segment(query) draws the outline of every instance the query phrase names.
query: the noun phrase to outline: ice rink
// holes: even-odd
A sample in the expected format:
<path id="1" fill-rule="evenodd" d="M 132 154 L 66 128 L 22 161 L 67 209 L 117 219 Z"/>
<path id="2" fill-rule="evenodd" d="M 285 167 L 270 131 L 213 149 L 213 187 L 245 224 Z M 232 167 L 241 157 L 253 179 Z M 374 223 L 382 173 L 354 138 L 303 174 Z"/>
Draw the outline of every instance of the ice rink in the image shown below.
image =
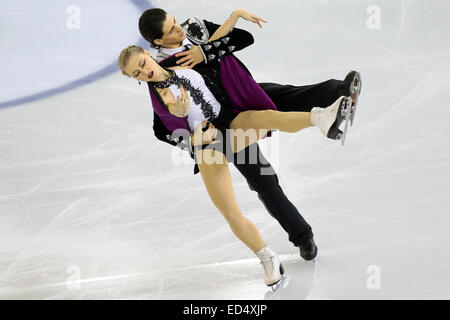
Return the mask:
<path id="1" fill-rule="evenodd" d="M 450 21 L 449 0 L 257 1 L 88 0 L 0 1 L 1 72 L 0 117 L 0 299 L 450 299 Z M 276 132 L 272 138 L 278 148 L 265 154 L 277 171 L 282 189 L 313 228 L 319 253 L 315 263 L 303 261 L 279 224 L 272 218 L 237 169 L 230 163 L 236 197 L 244 215 L 256 224 L 266 242 L 279 254 L 291 282 L 272 295 L 263 282 L 263 270 L 254 254 L 234 236 L 224 218 L 211 202 L 200 175 L 193 175 L 193 162 L 175 163 L 174 148 L 157 140 L 153 133 L 153 113 L 147 87 L 121 74 L 115 62 L 121 50 L 129 44 L 145 45 L 136 25 L 142 11 L 152 7 L 162 7 L 182 22 L 192 15 L 220 24 L 236 9 L 242 7 L 269 21 L 262 28 L 241 19 L 236 26 L 252 32 L 256 43 L 235 55 L 245 63 L 257 81 L 302 85 L 343 78 L 353 68 L 362 74 L 363 86 L 354 126 L 350 128 L 345 146 L 324 138 L 316 127 L 293 134 Z M 267 148 L 267 140 L 259 144 Z"/>

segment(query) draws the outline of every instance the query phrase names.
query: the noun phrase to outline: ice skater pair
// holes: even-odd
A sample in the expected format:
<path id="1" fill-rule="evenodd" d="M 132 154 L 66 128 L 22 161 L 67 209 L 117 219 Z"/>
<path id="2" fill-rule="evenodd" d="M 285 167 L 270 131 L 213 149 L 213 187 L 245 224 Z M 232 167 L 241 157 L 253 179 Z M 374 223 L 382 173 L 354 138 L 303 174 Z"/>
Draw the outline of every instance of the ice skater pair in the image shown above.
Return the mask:
<path id="1" fill-rule="evenodd" d="M 273 84 L 256 84 L 243 64 L 232 55 L 231 51 L 237 47 L 216 52 L 220 60 L 212 61 L 215 57 L 206 53 L 224 44 L 229 45 L 232 40 L 234 25 L 239 17 L 257 23 L 263 19 L 242 10 L 237 10 L 209 38 L 202 42 L 204 60 L 191 69 L 192 65 L 183 67 L 176 66 L 177 57 L 172 54 L 157 63 L 149 52 L 139 47 L 131 46 L 123 50 L 119 58 L 119 65 L 123 73 L 138 80 L 147 82 L 152 96 L 152 104 L 156 115 L 154 128 L 158 138 L 171 144 L 187 148 L 195 160 L 211 200 L 227 221 L 235 235 L 249 247 L 260 259 L 265 271 L 265 283 L 270 286 L 280 282 L 283 268 L 276 254 L 264 242 L 254 224 L 244 217 L 236 202 L 227 163 L 232 161 L 247 180 L 251 189 L 257 192 L 264 205 L 289 234 L 289 240 L 299 247 L 301 256 L 306 260 L 312 260 L 317 254 L 317 248 L 313 240 L 311 228 L 280 189 L 275 172 L 270 178 L 257 172 L 261 163 L 244 165 L 240 169 L 236 162 L 225 155 L 215 139 L 219 130 L 226 141 L 234 146 L 235 154 L 250 152 L 248 147 L 267 135 L 270 130 L 294 132 L 316 125 L 324 135 L 334 140 L 344 133 L 337 129 L 342 121 L 350 119 L 357 102 L 361 81 L 358 72 L 349 73 L 344 81 L 333 79 L 317 85 L 298 87 Z M 161 29 L 159 37 L 148 40 L 161 49 L 165 39 L 175 32 L 178 36 L 178 46 L 169 44 L 167 49 L 186 49 L 183 45 L 188 30 L 200 37 L 210 30 L 194 28 L 186 24 L 183 30 L 170 15 L 165 14 L 159 23 L 153 25 Z M 227 129 L 253 129 L 264 134 L 258 135 L 254 141 L 245 139 L 242 150 L 238 148 L 240 136 L 227 135 Z M 221 158 L 222 162 L 210 164 L 196 160 L 207 157 Z M 144 13 L 140 21 L 140 31 L 146 26 Z M 201 124 L 206 120 L 212 125 L 204 131 Z M 173 134 L 180 131 L 185 131 L 186 135 Z M 242 92 L 250 99 L 241 99 Z M 299 111 L 288 110 L 295 105 Z M 186 58 L 193 48 L 188 48 Z M 279 189 L 272 195 L 268 192 Z M 196 24 L 199 20 L 194 19 L 192 23 Z M 297 100 L 300 95 L 305 99 Z"/>

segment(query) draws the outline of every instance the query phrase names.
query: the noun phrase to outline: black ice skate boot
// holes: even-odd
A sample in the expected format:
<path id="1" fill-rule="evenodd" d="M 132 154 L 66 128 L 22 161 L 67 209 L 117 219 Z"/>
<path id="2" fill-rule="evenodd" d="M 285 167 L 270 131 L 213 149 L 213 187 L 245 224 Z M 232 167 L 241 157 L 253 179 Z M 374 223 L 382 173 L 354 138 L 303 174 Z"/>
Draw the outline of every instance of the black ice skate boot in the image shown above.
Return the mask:
<path id="1" fill-rule="evenodd" d="M 350 119 L 350 126 L 354 125 L 353 124 L 359 96 L 361 91 L 362 83 L 361 74 L 356 71 L 350 71 L 346 76 L 341 87 L 340 86 L 339 95 L 349 96 L 352 100 Z"/>
<path id="2" fill-rule="evenodd" d="M 318 248 L 317 247 L 312 237 L 303 242 L 300 246 L 299 244 L 300 255 L 304 260 L 309 261 L 314 259 L 317 255 Z"/>

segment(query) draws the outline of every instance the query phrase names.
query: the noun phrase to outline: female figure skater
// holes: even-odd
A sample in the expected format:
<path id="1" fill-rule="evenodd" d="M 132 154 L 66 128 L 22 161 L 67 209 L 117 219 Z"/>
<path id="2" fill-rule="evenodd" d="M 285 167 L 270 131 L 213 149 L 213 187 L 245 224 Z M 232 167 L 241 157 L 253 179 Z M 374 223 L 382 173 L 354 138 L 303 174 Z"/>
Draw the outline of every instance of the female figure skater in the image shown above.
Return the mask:
<path id="1" fill-rule="evenodd" d="M 212 22 L 194 17 L 190 18 L 183 22 L 178 23 L 176 18 L 160 8 L 154 8 L 144 11 L 139 20 L 139 30 L 141 34 L 150 44 L 149 52 L 160 65 L 167 68 L 178 65 L 192 67 L 203 76 L 211 79 L 215 82 L 221 81 L 221 65 L 220 60 L 225 56 L 230 55 L 251 45 L 254 41 L 252 34 L 245 30 L 234 27 L 234 23 L 240 19 L 256 23 L 262 27 L 264 20 L 244 9 L 238 9 L 232 12 L 227 22 L 231 31 L 224 36 L 211 42 L 206 42 L 221 26 Z M 258 143 L 254 143 L 232 159 L 233 164 L 246 180 L 251 190 L 255 191 L 269 214 L 277 220 L 280 225 L 288 234 L 290 243 L 299 248 L 301 258 L 309 261 L 316 257 L 318 250 L 314 240 L 313 228 L 284 193 L 276 172 L 259 148 Z M 303 111 L 310 112 L 313 107 L 327 107 L 342 95 L 352 96 L 352 108 L 356 108 L 357 96 L 351 93 L 354 83 L 360 82 L 360 76 L 358 72 L 352 71 L 342 80 L 331 79 L 320 83 L 305 86 L 283 85 L 275 83 L 257 83 L 266 93 L 280 111 Z M 157 113 L 153 114 L 153 127 L 155 136 L 161 141 L 171 144 L 176 143 L 170 139 L 172 132 L 165 127 Z M 161 104 L 153 86 L 149 85 L 149 91 L 153 105 Z M 256 155 L 251 163 L 235 161 L 236 158 L 247 158 L 248 153 L 253 150 Z M 194 174 L 199 172 L 197 163 L 194 167 Z M 183 148 L 183 140 L 178 145 Z M 194 159 L 194 155 L 190 152 L 190 156 Z"/>
<path id="2" fill-rule="evenodd" d="M 279 282 L 284 270 L 275 252 L 268 247 L 253 223 L 244 217 L 236 201 L 227 161 L 228 152 L 224 152 L 224 148 L 235 153 L 268 135 L 269 130 L 278 130 L 286 132 L 295 132 L 316 125 L 325 136 L 336 138 L 339 126 L 343 119 L 343 110 L 348 110 L 352 100 L 348 97 L 342 96 L 327 108 L 313 108 L 311 112 L 279 112 L 276 106 L 260 99 L 259 95 L 252 95 L 251 99 L 264 104 L 259 107 L 255 106 L 253 110 L 237 110 L 236 106 L 229 101 L 227 92 L 222 91 L 221 83 L 210 83 L 211 79 L 204 79 L 197 71 L 184 67 L 174 67 L 165 69 L 153 60 L 149 52 L 138 46 L 129 46 L 120 53 L 118 63 L 123 73 L 140 81 L 145 81 L 154 86 L 159 97 L 168 108 L 156 111 L 171 131 L 179 128 L 189 130 L 191 138 L 190 146 L 194 149 L 195 158 L 208 193 L 212 201 L 228 222 L 234 234 L 250 248 L 261 261 L 265 272 L 264 278 L 266 285 L 271 286 Z M 243 79 L 248 83 L 240 83 L 241 78 L 233 78 L 233 83 L 247 93 L 253 89 L 251 81 L 256 84 L 252 78 L 249 76 Z M 203 126 L 208 120 L 210 124 L 204 133 Z M 253 130 L 253 134 L 249 135 L 242 134 L 247 130 Z M 226 64 L 227 60 L 228 56 L 221 61 Z M 214 88 L 214 95 L 210 88 Z M 228 67 L 233 67 L 232 62 Z"/>

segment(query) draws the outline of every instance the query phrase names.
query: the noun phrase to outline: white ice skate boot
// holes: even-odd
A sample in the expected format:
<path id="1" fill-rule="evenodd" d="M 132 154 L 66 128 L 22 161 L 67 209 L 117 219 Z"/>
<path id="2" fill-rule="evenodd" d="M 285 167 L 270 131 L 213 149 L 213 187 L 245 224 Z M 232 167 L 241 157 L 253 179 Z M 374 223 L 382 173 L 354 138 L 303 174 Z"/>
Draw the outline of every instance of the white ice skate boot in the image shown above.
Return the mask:
<path id="1" fill-rule="evenodd" d="M 351 99 L 350 97 L 342 96 L 327 108 L 322 108 L 316 107 L 311 110 L 311 122 L 314 126 L 318 127 L 323 134 L 330 139 L 339 140 L 339 139 L 344 140 L 346 133 L 349 121 L 350 121 Z M 346 120 L 346 124 L 344 132 L 338 129 L 343 120 Z"/>
<path id="2" fill-rule="evenodd" d="M 276 284 L 282 280 L 282 274 L 284 274 L 284 269 L 278 257 L 274 251 L 269 248 L 270 247 L 264 246 L 266 247 L 255 253 L 261 261 L 261 263 L 264 269 L 265 274 L 264 276 L 264 280 L 267 286 L 272 286 Z"/>

